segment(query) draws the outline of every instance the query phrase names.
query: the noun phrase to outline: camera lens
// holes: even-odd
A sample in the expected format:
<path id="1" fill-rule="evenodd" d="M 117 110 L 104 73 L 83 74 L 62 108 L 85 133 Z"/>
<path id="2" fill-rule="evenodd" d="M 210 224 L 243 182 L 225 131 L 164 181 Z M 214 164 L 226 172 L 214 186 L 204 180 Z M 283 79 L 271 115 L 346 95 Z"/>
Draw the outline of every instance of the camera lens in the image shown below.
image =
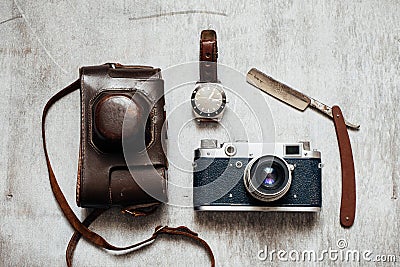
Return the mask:
<path id="1" fill-rule="evenodd" d="M 275 188 L 278 183 L 280 179 L 280 177 L 276 168 L 272 167 L 265 167 L 262 171 L 262 176 L 265 177 L 263 183 L 262 181 L 262 186 L 264 186 L 266 188 Z"/>
<path id="2" fill-rule="evenodd" d="M 267 202 L 276 200 L 282 197 L 289 189 L 291 182 L 291 174 L 286 161 L 278 157 L 272 156 L 264 156 L 253 160 L 246 166 L 244 180 L 247 191 L 254 197 L 260 200 Z"/>

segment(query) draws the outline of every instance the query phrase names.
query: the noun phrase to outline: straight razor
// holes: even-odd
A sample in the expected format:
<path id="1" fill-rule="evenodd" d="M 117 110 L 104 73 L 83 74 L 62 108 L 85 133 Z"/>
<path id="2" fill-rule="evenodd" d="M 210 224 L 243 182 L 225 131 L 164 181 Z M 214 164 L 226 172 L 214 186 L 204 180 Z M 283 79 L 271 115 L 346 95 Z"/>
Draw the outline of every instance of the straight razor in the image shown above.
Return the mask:
<path id="1" fill-rule="evenodd" d="M 278 99 L 299 110 L 303 111 L 310 106 L 315 109 L 319 111 L 333 119 L 332 108 L 312 98 L 307 96 L 300 92 L 281 82 L 276 80 L 270 76 L 260 71 L 253 67 L 247 74 L 246 78 L 247 82 L 251 84 L 259 89 L 264 92 Z M 356 125 L 349 122 L 345 120 L 345 124 L 349 127 L 355 129 L 359 129 L 360 125 Z"/>

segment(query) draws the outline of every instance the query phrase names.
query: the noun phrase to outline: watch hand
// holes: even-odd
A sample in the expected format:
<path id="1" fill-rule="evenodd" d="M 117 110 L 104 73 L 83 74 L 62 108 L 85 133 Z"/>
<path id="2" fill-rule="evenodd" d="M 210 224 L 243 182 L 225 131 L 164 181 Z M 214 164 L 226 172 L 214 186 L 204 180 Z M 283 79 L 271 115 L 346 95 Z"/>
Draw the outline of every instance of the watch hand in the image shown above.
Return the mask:
<path id="1" fill-rule="evenodd" d="M 210 101 L 212 99 L 215 93 L 215 88 L 212 92 L 212 93 L 209 97 Z"/>

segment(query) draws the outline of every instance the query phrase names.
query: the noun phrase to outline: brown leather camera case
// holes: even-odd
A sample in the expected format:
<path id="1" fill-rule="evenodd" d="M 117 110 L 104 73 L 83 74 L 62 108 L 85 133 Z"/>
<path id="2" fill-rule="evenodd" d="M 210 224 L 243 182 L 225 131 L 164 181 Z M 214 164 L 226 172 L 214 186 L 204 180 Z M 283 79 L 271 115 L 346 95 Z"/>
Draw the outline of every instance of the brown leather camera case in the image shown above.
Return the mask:
<path id="1" fill-rule="evenodd" d="M 106 208 L 114 206 L 131 207 L 146 204 L 155 204 L 167 201 L 166 186 L 166 177 L 167 161 L 163 148 L 163 141 L 167 137 L 163 125 L 165 121 L 164 102 L 164 87 L 159 70 L 151 67 L 135 66 L 123 66 L 116 64 L 106 64 L 98 66 L 84 67 L 80 68 L 81 98 L 81 139 L 77 185 L 77 203 L 79 207 L 94 208 Z M 129 150 L 131 156 L 127 164 L 124 155 L 124 148 Z M 138 185 L 138 179 L 149 188 L 151 192 Z M 128 122 L 129 126 L 124 126 L 124 122 Z M 146 81 L 145 86 L 141 85 Z"/>
<path id="2" fill-rule="evenodd" d="M 124 66 L 117 64 L 107 64 L 99 66 L 82 67 L 80 78 L 60 91 L 50 98 L 43 109 L 42 118 L 42 139 L 51 188 L 59 206 L 70 224 L 75 231 L 67 247 L 66 256 L 67 267 L 71 267 L 75 249 L 81 237 L 93 244 L 104 249 L 115 251 L 128 251 L 152 244 L 161 235 L 169 235 L 186 236 L 196 241 L 205 248 L 211 259 L 211 266 L 215 267 L 215 261 L 213 253 L 209 245 L 194 232 L 183 226 L 175 227 L 157 226 L 151 237 L 134 244 L 121 247 L 112 245 L 101 236 L 88 228 L 92 222 L 112 206 L 121 206 L 123 211 L 138 216 L 150 214 L 163 202 L 167 201 L 166 192 L 166 178 L 167 161 L 163 148 L 163 142 L 166 138 L 166 129 L 163 125 L 165 121 L 163 80 L 161 79 L 160 70 L 144 66 Z M 82 207 L 95 207 L 84 220 L 80 221 L 69 205 L 59 185 L 52 167 L 47 149 L 45 125 L 48 112 L 57 101 L 80 88 L 81 90 L 82 111 L 81 122 L 81 143 L 78 169 L 77 202 Z"/>

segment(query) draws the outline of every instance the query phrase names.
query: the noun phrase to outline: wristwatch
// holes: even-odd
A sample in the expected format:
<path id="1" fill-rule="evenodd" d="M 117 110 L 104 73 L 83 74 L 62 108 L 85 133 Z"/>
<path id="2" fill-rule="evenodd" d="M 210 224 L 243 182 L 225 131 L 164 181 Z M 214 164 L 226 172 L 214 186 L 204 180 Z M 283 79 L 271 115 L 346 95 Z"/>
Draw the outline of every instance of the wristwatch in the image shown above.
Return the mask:
<path id="1" fill-rule="evenodd" d="M 200 77 L 191 96 L 191 103 L 193 112 L 195 119 L 199 122 L 209 121 L 214 122 L 219 122 L 222 118 L 226 104 L 226 96 L 222 86 L 217 77 L 217 61 L 218 55 L 216 34 L 214 30 L 204 30 L 201 32 L 200 45 L 200 58 L 199 69 Z"/>

